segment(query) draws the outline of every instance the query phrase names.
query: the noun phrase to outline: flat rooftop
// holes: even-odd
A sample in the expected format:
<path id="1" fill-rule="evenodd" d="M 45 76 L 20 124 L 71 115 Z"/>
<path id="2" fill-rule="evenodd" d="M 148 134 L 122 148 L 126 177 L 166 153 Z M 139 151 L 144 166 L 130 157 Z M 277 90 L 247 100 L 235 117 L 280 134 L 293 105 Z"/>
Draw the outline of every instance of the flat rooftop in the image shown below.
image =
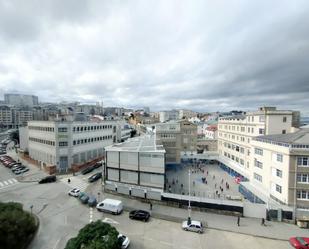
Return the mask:
<path id="1" fill-rule="evenodd" d="M 158 142 L 155 135 L 145 135 L 143 136 L 131 138 L 127 140 L 124 142 L 105 147 L 106 152 L 107 151 L 120 151 L 139 152 L 156 152 L 165 153 L 165 149 L 164 149 L 163 145 Z"/>
<path id="2" fill-rule="evenodd" d="M 305 128 L 307 129 L 300 129 L 300 130 L 293 133 L 282 134 L 272 135 L 259 136 L 254 138 L 254 140 L 263 141 L 279 142 L 283 143 L 292 144 L 309 144 L 309 129 Z"/>

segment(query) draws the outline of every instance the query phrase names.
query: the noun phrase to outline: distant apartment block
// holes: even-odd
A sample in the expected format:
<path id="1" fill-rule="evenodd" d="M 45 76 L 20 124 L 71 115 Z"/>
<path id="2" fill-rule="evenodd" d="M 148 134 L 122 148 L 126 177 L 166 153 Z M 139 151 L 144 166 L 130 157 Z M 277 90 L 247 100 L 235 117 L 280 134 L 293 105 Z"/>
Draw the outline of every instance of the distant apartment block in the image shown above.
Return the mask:
<path id="1" fill-rule="evenodd" d="M 155 125 L 157 139 L 161 141 L 166 151 L 166 164 L 179 164 L 181 160 L 181 152 L 195 152 L 197 143 L 197 126 L 186 120 L 180 120 L 178 121 L 172 121 L 164 123 L 159 123 Z"/>
<path id="2" fill-rule="evenodd" d="M 106 154 L 105 160 L 106 160 L 105 176 L 106 182 L 106 188 L 125 194 L 139 196 L 144 198 L 144 193 L 153 189 L 156 189 L 160 191 L 158 196 L 160 197 L 160 192 L 164 190 L 165 168 L 165 151 L 162 145 L 158 144 L 154 135 L 146 135 L 140 137 L 132 138 L 122 143 L 112 145 L 105 148 Z"/>
<path id="3" fill-rule="evenodd" d="M 179 118 L 179 114 L 177 110 L 171 110 L 169 111 L 161 111 L 159 114 L 159 118 L 160 122 L 164 122 L 174 120 L 178 120 Z"/>
<path id="4" fill-rule="evenodd" d="M 17 106 L 25 106 L 32 107 L 36 105 L 38 105 L 38 97 L 33 95 L 17 94 L 4 94 L 4 100 L 6 104 Z"/>
<path id="5" fill-rule="evenodd" d="M 73 121 L 58 120 L 54 121 L 32 121 L 28 122 L 28 131 L 22 130 L 21 143 L 28 146 L 28 148 L 22 148 L 28 151 L 30 158 L 37 161 L 42 166 L 51 168 L 55 171 L 65 172 L 82 166 L 87 163 L 98 159 L 102 159 L 104 155 L 104 147 L 108 146 L 116 142 L 116 125 L 115 121 L 99 121 L 95 122 L 87 121 L 81 122 Z M 24 141 L 22 141 L 27 139 L 28 143 Z"/>
<path id="6" fill-rule="evenodd" d="M 33 112 L 27 108 L 17 107 L 16 107 L 9 105 L 0 105 L 0 125 L 1 127 L 10 128 L 17 128 L 20 126 L 26 125 L 28 121 L 34 120 L 33 119 Z"/>

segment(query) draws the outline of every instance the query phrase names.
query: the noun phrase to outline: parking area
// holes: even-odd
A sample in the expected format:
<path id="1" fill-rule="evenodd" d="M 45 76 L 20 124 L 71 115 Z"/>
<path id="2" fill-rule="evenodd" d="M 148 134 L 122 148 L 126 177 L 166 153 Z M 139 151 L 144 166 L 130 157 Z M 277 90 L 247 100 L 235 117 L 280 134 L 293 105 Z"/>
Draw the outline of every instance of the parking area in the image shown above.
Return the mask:
<path id="1" fill-rule="evenodd" d="M 212 198 L 216 198 L 225 199 L 241 197 L 241 195 L 238 190 L 238 184 L 235 178 L 231 176 L 226 172 L 221 169 L 217 163 L 202 162 L 196 161 L 198 162 L 185 162 L 178 166 L 169 167 L 166 171 L 166 191 L 171 193 L 187 195 L 189 194 L 189 170 L 190 172 L 190 191 L 192 196 Z"/>

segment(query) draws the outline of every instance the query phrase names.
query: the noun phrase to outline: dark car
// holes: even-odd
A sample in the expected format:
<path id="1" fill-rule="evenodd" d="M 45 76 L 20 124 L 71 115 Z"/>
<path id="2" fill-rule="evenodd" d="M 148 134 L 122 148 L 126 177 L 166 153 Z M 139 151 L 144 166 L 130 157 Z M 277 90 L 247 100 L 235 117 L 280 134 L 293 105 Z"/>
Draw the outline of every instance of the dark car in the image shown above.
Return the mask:
<path id="1" fill-rule="evenodd" d="M 102 178 L 102 173 L 100 172 L 101 173 L 97 173 L 88 178 L 88 182 L 94 182 L 101 178 Z"/>
<path id="2" fill-rule="evenodd" d="M 80 200 L 83 204 L 87 204 L 89 199 L 89 195 L 85 193 L 85 194 L 80 197 Z"/>
<path id="3" fill-rule="evenodd" d="M 98 163 L 95 163 L 92 167 L 96 169 L 96 168 L 100 168 L 102 165 L 102 163 L 100 162 L 96 162 Z"/>
<path id="4" fill-rule="evenodd" d="M 50 176 L 46 176 L 48 177 L 43 178 L 38 182 L 39 184 L 46 183 L 55 182 L 56 180 L 56 176 L 54 175 Z"/>
<path id="5" fill-rule="evenodd" d="M 81 171 L 81 172 L 83 175 L 87 174 L 91 172 L 95 169 L 92 165 L 91 167 L 89 167 Z"/>
<path id="6" fill-rule="evenodd" d="M 97 200 L 95 196 L 89 196 L 88 203 L 89 207 L 95 207 L 97 204 Z"/>
<path id="7" fill-rule="evenodd" d="M 141 220 L 145 221 L 145 222 L 149 220 L 150 216 L 150 213 L 146 211 L 142 210 L 134 210 L 129 213 L 129 218 L 132 219 Z"/>

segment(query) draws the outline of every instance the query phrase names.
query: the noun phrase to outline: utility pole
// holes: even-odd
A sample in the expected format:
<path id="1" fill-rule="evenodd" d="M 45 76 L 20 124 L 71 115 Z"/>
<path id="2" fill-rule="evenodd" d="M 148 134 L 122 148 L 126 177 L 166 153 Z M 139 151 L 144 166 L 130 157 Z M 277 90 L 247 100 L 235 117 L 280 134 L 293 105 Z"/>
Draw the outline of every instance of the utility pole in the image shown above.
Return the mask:
<path id="1" fill-rule="evenodd" d="M 188 208 L 188 224 L 191 224 L 191 204 L 190 200 L 191 198 L 190 199 L 191 192 L 190 194 L 191 188 L 190 190 L 190 185 L 191 181 L 190 183 L 191 170 L 189 169 L 188 175 L 189 181 L 189 193 Z"/>

